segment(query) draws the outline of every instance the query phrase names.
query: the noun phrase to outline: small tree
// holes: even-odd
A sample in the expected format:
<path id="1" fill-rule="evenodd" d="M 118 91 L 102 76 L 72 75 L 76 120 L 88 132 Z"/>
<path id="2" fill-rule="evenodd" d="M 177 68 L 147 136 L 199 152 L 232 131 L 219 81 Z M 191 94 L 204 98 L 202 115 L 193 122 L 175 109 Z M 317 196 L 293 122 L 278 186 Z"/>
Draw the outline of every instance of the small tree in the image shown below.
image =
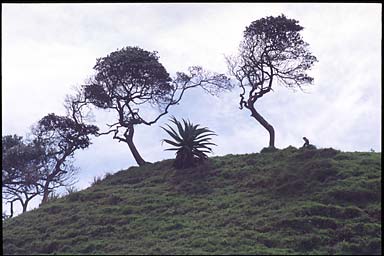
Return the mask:
<path id="1" fill-rule="evenodd" d="M 75 173 L 75 169 L 71 161 L 76 150 L 86 148 L 91 144 L 89 136 L 97 133 L 98 129 L 96 126 L 79 123 L 68 117 L 62 116 L 58 116 L 54 114 L 48 114 L 47 116 L 43 117 L 33 129 L 33 133 L 35 137 L 34 142 L 44 148 L 44 164 L 40 180 L 40 185 L 43 189 L 43 196 L 42 203 L 48 202 L 49 195 L 56 187 L 72 185 L 73 178 Z"/>
<path id="2" fill-rule="evenodd" d="M 88 83 L 80 88 L 84 97 L 78 97 L 77 103 L 90 103 L 94 106 L 101 109 L 112 109 L 117 115 L 117 122 L 113 124 L 109 125 L 109 130 L 98 134 L 103 135 L 113 133 L 113 139 L 126 143 L 138 165 L 144 165 L 146 162 L 139 153 L 133 141 L 133 138 L 136 125 L 151 125 L 155 123 L 164 115 L 168 113 L 169 107 L 179 103 L 185 91 L 186 90 L 198 86 L 213 94 L 220 90 L 229 88 L 231 86 L 225 76 L 220 74 L 213 74 L 203 70 L 201 67 L 191 67 L 188 74 L 178 72 L 173 80 L 160 62 L 156 52 L 150 52 L 137 47 L 127 47 L 113 52 L 106 57 L 97 59 L 95 67 L 96 75 L 90 79 Z M 144 105 L 148 105 L 158 108 L 160 113 L 156 116 L 151 118 L 145 117 L 140 110 Z"/>
<path id="3" fill-rule="evenodd" d="M 256 110 L 255 105 L 256 101 L 272 90 L 272 86 L 276 81 L 289 88 L 302 88 L 302 85 L 313 82 L 313 78 L 307 75 L 306 71 L 310 69 L 317 60 L 310 52 L 307 48 L 308 44 L 304 42 L 299 32 L 303 29 L 296 20 L 281 15 L 276 18 L 271 16 L 254 21 L 244 30 L 244 37 L 241 43 L 238 56 L 227 58 L 227 61 L 230 72 L 237 80 L 242 91 L 240 95 L 240 109 L 246 108 L 251 111 L 251 116 L 255 118 L 269 133 L 269 147 L 275 147 L 275 134 L 273 126 L 266 121 Z"/>
<path id="4" fill-rule="evenodd" d="M 40 173 L 42 167 L 43 157 L 43 148 L 39 147 L 40 146 L 30 142 L 25 142 L 21 136 L 13 135 L 2 136 L 2 197 L 5 201 L 5 202 L 10 204 L 10 213 L 9 217 L 13 217 L 13 203 L 19 201 L 24 212 L 26 212 L 29 202 L 38 195 L 42 194 L 42 190 L 38 183 L 41 176 Z"/>

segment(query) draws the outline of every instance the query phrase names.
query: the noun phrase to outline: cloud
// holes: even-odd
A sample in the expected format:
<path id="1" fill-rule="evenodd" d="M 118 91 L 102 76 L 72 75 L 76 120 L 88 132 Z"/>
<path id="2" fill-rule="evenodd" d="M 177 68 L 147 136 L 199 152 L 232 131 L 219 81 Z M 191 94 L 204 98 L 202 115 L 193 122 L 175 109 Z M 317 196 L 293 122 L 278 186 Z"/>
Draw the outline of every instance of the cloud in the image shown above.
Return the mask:
<path id="1" fill-rule="evenodd" d="M 349 151 L 381 150 L 381 5 L 377 4 L 280 4 L 227 3 L 129 4 L 2 4 L 2 135 L 15 133 L 22 135 L 28 132 L 30 126 L 48 113 L 65 114 L 63 103 L 65 95 L 72 92 L 72 87 L 83 83 L 93 72 L 92 68 L 98 58 L 125 46 L 138 46 L 151 51 L 157 50 L 161 61 L 172 76 L 177 71 L 186 71 L 190 65 L 201 65 L 212 71 L 227 72 L 224 56 L 236 53 L 244 28 L 254 20 L 267 16 L 284 14 L 289 18 L 297 19 L 304 28 L 302 35 L 319 61 L 309 73 L 314 77 L 314 84 L 306 88 L 306 93 L 299 91 L 295 92 L 277 85 L 273 92 L 263 97 L 257 104 L 258 111 L 274 126 L 276 133 L 276 146 L 281 148 L 291 145 L 298 147 L 303 144 L 302 137 L 306 135 L 317 147 L 332 147 Z M 248 110 L 238 110 L 240 89 L 236 88 L 232 91 L 215 97 L 210 96 L 197 89 L 188 91 L 180 105 L 171 108 L 169 113 L 179 118 L 185 118 L 214 130 L 219 135 L 213 139 L 218 145 L 214 150 L 216 155 L 257 152 L 268 144 L 268 133 L 250 115 Z M 94 176 L 101 175 L 108 171 L 115 172 L 135 164 L 127 145 L 112 140 L 112 136 L 95 138 L 90 148 L 75 153 L 76 163 L 81 168 L 79 187 L 83 188 L 89 185 Z M 151 127 L 140 126 L 136 128 L 134 142 L 145 160 L 154 161 L 174 157 L 174 152 L 165 151 L 160 141 L 167 136 L 159 127 L 169 121 L 167 116 Z M 114 118 L 114 113 L 97 115 L 97 124 L 103 128 Z"/>

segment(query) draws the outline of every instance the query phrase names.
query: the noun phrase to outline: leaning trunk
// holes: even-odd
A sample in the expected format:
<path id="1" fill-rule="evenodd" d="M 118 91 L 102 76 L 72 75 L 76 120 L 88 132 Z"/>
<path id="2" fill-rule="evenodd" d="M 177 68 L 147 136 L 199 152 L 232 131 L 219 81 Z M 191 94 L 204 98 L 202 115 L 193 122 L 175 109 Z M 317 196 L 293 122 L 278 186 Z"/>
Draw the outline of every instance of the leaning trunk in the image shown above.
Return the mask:
<path id="1" fill-rule="evenodd" d="M 141 166 L 145 165 L 147 163 L 141 156 L 138 151 L 133 142 L 133 137 L 134 129 L 132 126 L 130 129 L 129 127 L 128 133 L 125 135 L 126 141 L 130 149 L 130 150 L 138 165 Z"/>
<path id="2" fill-rule="evenodd" d="M 141 166 L 145 164 L 146 164 L 146 163 L 142 157 L 141 157 L 134 144 L 132 140 L 127 140 L 127 143 L 132 153 L 132 154 L 136 161 L 139 166 Z"/>
<path id="3" fill-rule="evenodd" d="M 44 191 L 43 198 L 41 204 L 46 204 L 44 203 L 48 202 L 49 191 Z"/>
<path id="4" fill-rule="evenodd" d="M 253 117 L 269 132 L 270 139 L 269 142 L 269 147 L 275 148 L 275 132 L 273 126 L 268 123 L 255 109 L 253 106 L 249 107 L 249 108 L 252 114 L 250 115 Z"/>
<path id="5" fill-rule="evenodd" d="M 71 149 L 67 149 L 64 154 L 56 163 L 54 171 L 46 177 L 45 183 L 43 189 L 43 198 L 41 204 L 45 204 L 49 199 L 49 195 L 51 192 L 51 188 L 50 190 L 49 185 L 53 182 L 54 178 L 58 173 L 63 172 L 63 171 L 60 167 L 65 161 L 68 156 L 75 150 Z"/>
<path id="6" fill-rule="evenodd" d="M 49 192 L 49 182 L 46 182 L 44 186 L 43 197 L 41 204 L 46 204 L 44 203 L 48 202 L 50 190 Z"/>

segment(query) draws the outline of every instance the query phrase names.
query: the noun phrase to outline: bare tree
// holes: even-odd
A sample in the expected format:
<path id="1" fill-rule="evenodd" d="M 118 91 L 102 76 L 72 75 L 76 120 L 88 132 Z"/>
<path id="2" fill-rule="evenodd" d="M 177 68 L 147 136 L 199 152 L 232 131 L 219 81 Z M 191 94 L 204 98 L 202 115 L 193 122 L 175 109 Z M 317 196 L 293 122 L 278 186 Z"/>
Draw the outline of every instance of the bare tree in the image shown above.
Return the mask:
<path id="1" fill-rule="evenodd" d="M 306 71 L 310 69 L 317 60 L 308 49 L 308 44 L 304 42 L 299 32 L 303 29 L 296 20 L 287 18 L 283 14 L 277 17 L 271 16 L 254 21 L 245 29 L 244 36 L 239 49 L 239 55 L 232 57 L 227 57 L 227 63 L 231 74 L 236 78 L 242 91 L 240 95 L 240 109 L 246 108 L 250 110 L 251 114 L 269 133 L 269 147 L 275 147 L 275 132 L 273 126 L 268 122 L 264 118 L 260 113 L 256 111 L 255 105 L 256 101 L 271 91 L 274 83 L 277 82 L 289 88 L 297 88 L 302 89 L 302 85 L 312 83 L 313 78 L 307 75 Z"/>
<path id="2" fill-rule="evenodd" d="M 95 67 L 96 75 L 90 79 L 87 83 L 81 87 L 82 96 L 74 97 L 75 105 L 91 104 L 97 108 L 104 109 L 112 109 L 117 115 L 117 122 L 108 125 L 109 129 L 107 131 L 98 133 L 100 135 L 113 134 L 113 139 L 126 143 L 138 165 L 143 165 L 147 163 L 139 153 L 133 141 L 135 126 L 140 124 L 149 126 L 155 123 L 163 116 L 167 114 L 170 106 L 178 104 L 182 98 L 186 90 L 195 87 L 200 87 L 212 94 L 214 94 L 221 90 L 226 90 L 231 86 L 226 76 L 208 72 L 199 67 L 191 67 L 188 74 L 179 72 L 174 79 L 171 78 L 164 67 L 158 60 L 157 52 L 150 52 L 137 47 L 125 47 L 110 54 L 106 57 L 97 59 Z M 157 108 L 160 113 L 154 117 L 145 117 L 141 110 L 146 105 Z"/>

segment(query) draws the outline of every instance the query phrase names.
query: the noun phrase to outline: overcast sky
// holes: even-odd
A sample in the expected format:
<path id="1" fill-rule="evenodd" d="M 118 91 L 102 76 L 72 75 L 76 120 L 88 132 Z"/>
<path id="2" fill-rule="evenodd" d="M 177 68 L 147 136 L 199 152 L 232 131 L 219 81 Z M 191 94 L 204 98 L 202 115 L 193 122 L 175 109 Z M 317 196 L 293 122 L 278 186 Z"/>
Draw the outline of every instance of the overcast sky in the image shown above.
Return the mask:
<path id="1" fill-rule="evenodd" d="M 305 136 L 318 147 L 331 147 L 345 151 L 381 151 L 381 22 L 382 4 L 297 4 L 214 3 L 100 4 L 2 4 L 2 135 L 13 134 L 24 136 L 29 132 L 31 126 L 48 113 L 65 114 L 63 103 L 66 94 L 73 93 L 72 88 L 82 83 L 92 74 L 96 59 L 125 46 L 137 46 L 150 51 L 158 51 L 160 61 L 172 76 L 177 71 L 187 71 L 188 66 L 200 65 L 210 70 L 223 73 L 227 72 L 224 56 L 236 53 L 243 31 L 252 21 L 268 16 L 276 16 L 282 14 L 297 20 L 304 29 L 301 34 L 318 60 L 310 72 L 315 82 L 306 88 L 306 93 L 276 86 L 273 91 L 258 101 L 256 108 L 274 126 L 276 133 L 276 147 L 284 148 L 290 145 L 301 147 Z M 187 91 L 180 105 L 170 109 L 170 113 L 178 118 L 187 118 L 192 122 L 207 126 L 219 135 L 213 139 L 218 146 L 213 150 L 215 156 L 258 152 L 268 145 L 269 137 L 267 131 L 251 117 L 248 111 L 239 109 L 240 88 L 236 88 L 230 93 L 224 93 L 216 97 L 206 95 L 200 90 Z M 126 144 L 119 143 L 110 137 L 93 138 L 93 143 L 87 150 L 76 152 L 76 164 L 80 169 L 77 187 L 81 189 L 89 186 L 94 177 L 108 172 L 112 173 L 136 164 Z M 169 120 L 167 115 L 152 127 L 136 127 L 134 140 L 139 151 L 146 161 L 157 161 L 174 157 L 174 152 L 165 152 L 160 140 L 168 136 L 159 128 Z M 114 115 L 98 114 L 97 123 L 104 130 L 106 120 L 113 120 Z"/>

